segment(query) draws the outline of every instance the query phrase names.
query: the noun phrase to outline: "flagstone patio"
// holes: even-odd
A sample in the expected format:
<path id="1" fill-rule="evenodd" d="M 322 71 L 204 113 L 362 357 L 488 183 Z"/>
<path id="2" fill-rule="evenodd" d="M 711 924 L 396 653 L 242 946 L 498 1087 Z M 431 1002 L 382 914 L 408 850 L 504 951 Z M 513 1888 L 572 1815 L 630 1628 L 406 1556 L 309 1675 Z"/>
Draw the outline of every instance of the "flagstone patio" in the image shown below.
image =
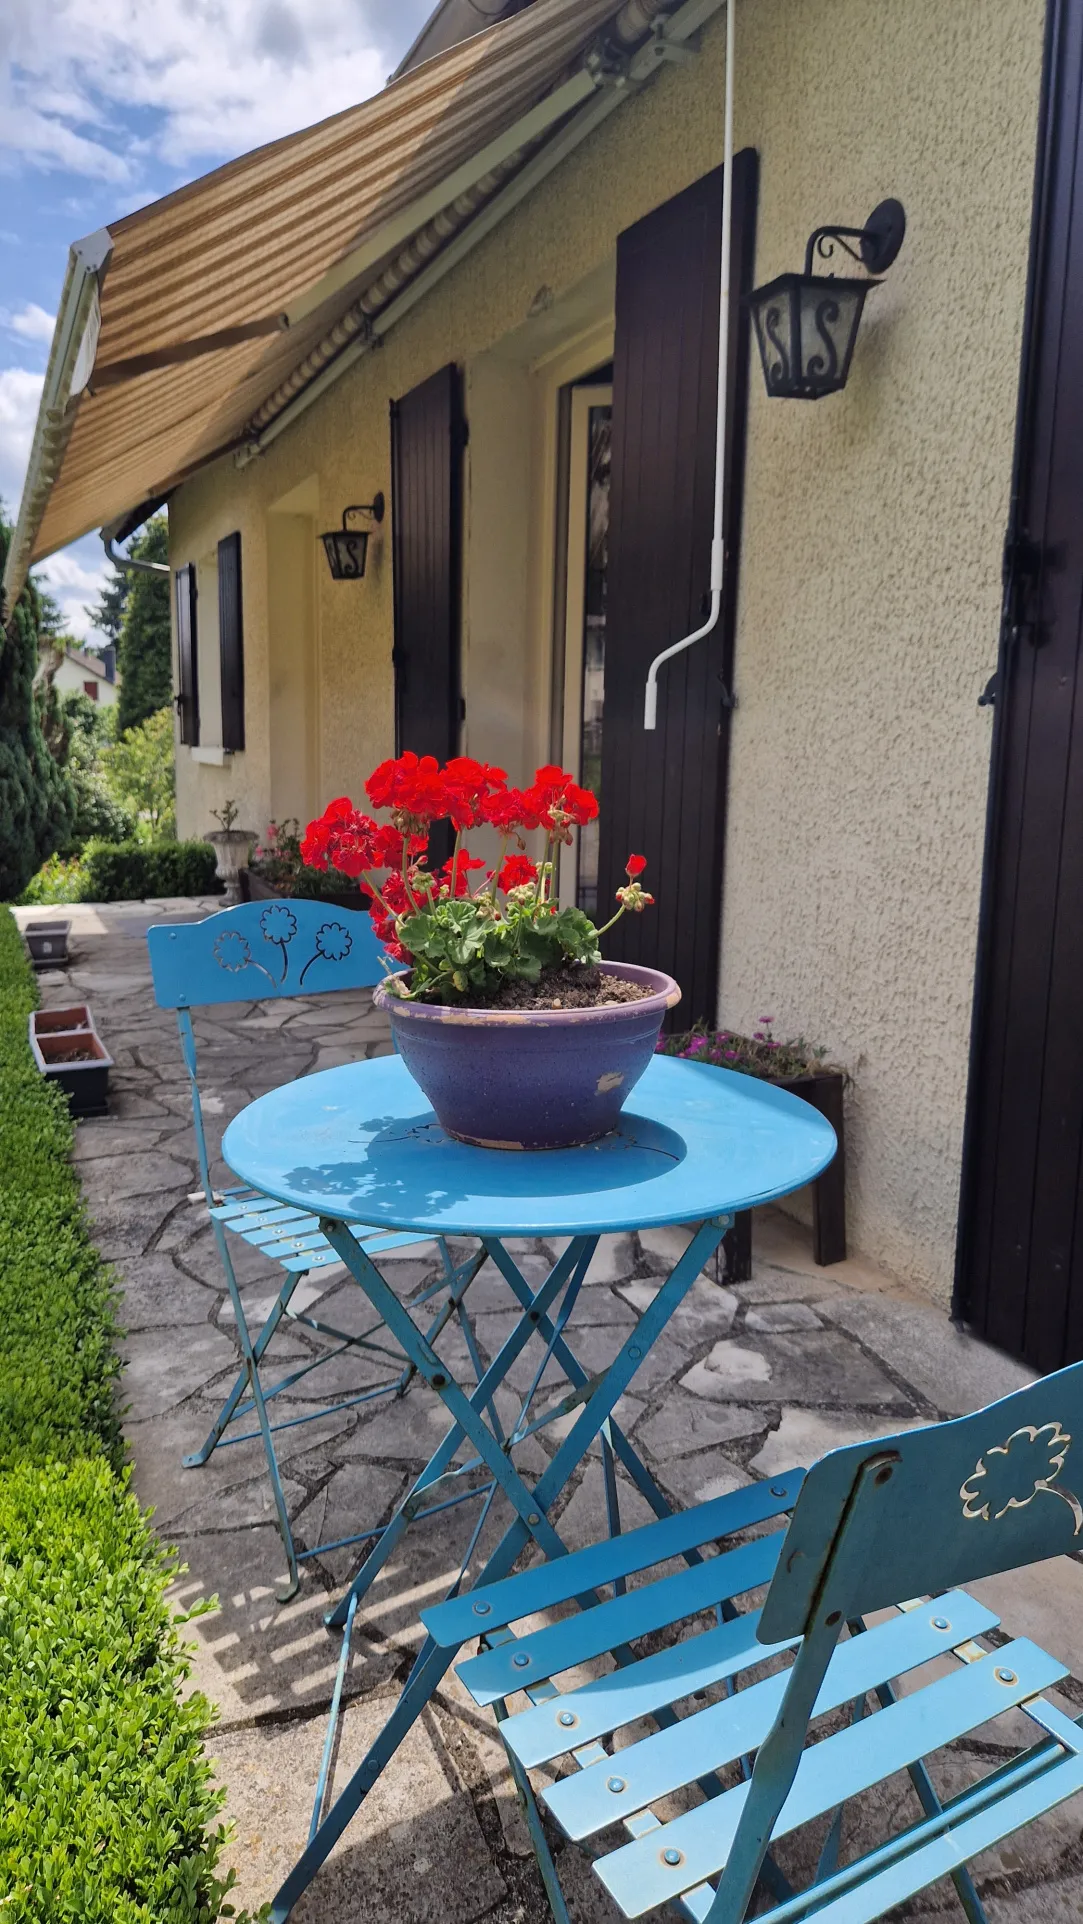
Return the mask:
<path id="1" fill-rule="evenodd" d="M 183 1471 L 180 1457 L 202 1439 L 239 1361 L 235 1334 L 204 1211 L 188 1200 L 199 1178 L 174 1016 L 153 1006 L 144 938 L 151 921 L 200 915 L 210 904 L 171 902 L 72 908 L 71 967 L 39 978 L 45 1007 L 88 999 L 115 1063 L 110 1117 L 80 1125 L 75 1151 L 102 1252 L 116 1263 L 124 1292 L 127 1423 L 137 1489 L 189 1566 L 176 1588 L 182 1605 L 217 1593 L 219 1609 L 193 1623 L 197 1682 L 221 1710 L 210 1748 L 227 1788 L 240 1899 L 255 1908 L 271 1895 L 304 1844 L 338 1648 L 320 1618 L 352 1567 L 347 1551 L 310 1563 L 299 1597 L 283 1608 L 274 1599 L 284 1566 L 257 1444 L 220 1450 L 203 1470 Z M 816 1456 L 835 1444 L 967 1411 L 1029 1379 L 1023 1369 L 953 1328 L 944 1315 L 859 1259 L 818 1271 L 805 1232 L 775 1210 L 757 1218 L 754 1280 L 731 1290 L 702 1276 L 617 1410 L 673 1501 L 685 1505 Z M 545 1919 L 548 1915 L 494 1728 L 450 1677 L 294 1914 L 300 1924 Z M 446 1426 L 438 1400 L 423 1387 L 401 1402 L 345 1411 L 283 1434 L 284 1484 L 300 1540 L 346 1534 L 360 1514 L 388 1513 Z M 216 1010 L 196 1019 L 208 1126 L 214 1137 L 248 1101 L 285 1080 L 390 1048 L 386 1027 L 363 994 Z M 416 1527 L 360 1611 L 336 1773 L 340 1784 L 395 1696 L 418 1640 L 417 1608 L 440 1594 L 471 1527 L 464 1509 Z M 1073 1803 L 978 1863 L 990 1924 L 1066 1924 L 1083 1916 L 1083 1812 Z M 592 1369 L 608 1362 L 687 1237 L 673 1229 L 603 1243 L 573 1319 L 575 1348 Z M 1033 1572 L 976 1585 L 1014 1634 L 1032 1635 L 1073 1669 L 1062 1695 L 1077 1717 L 1083 1710 L 1083 1572 L 1065 1558 Z M 588 1542 L 605 1528 L 597 1461 L 574 1481 L 555 1520 L 571 1545 Z M 507 1288 L 489 1264 L 469 1296 L 483 1350 L 491 1355 L 511 1326 Z M 558 1853 L 575 1920 L 597 1924 L 616 1916 L 575 1846 Z M 302 1385 L 289 1411 L 300 1416 L 332 1384 L 345 1391 L 361 1386 L 365 1363 L 344 1357 Z M 275 1295 L 277 1273 L 253 1251 L 234 1245 L 252 1319 Z M 335 1301 L 335 1321 L 355 1310 L 357 1289 L 337 1270 L 313 1283 L 307 1301 Z M 937 1886 L 904 1914 L 923 1920 L 960 1916 L 950 1887 Z M 412 1291 L 428 1271 L 424 1252 L 387 1263 L 396 1289 Z M 644 1501 L 622 1483 L 625 1524 L 644 1520 Z M 529 1446 L 541 1467 L 561 1432 L 557 1424 Z M 553 1250 L 528 1246 L 523 1265 L 540 1276 Z M 309 1339 L 291 1329 L 277 1354 L 298 1357 Z M 461 1363 L 461 1338 L 448 1337 L 444 1354 Z M 480 1547 L 503 1526 L 497 1515 Z"/>

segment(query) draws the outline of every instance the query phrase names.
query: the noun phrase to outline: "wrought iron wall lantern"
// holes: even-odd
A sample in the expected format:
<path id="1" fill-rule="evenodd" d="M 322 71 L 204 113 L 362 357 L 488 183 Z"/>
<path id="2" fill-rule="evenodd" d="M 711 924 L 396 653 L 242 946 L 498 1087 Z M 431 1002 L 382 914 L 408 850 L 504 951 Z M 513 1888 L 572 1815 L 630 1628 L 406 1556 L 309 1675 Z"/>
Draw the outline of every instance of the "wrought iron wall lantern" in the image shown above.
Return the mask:
<path id="1" fill-rule="evenodd" d="M 372 503 L 348 506 L 344 509 L 341 528 L 322 533 L 320 538 L 326 554 L 332 577 L 336 580 L 354 580 L 362 578 L 365 573 L 370 529 L 350 529 L 346 524 L 350 515 L 365 515 L 378 524 L 384 519 L 385 499 L 382 492 L 377 492 Z"/>
<path id="2" fill-rule="evenodd" d="M 748 295 L 769 396 L 815 399 L 840 390 L 846 383 L 858 327 L 866 296 L 897 257 L 905 234 L 905 212 L 900 202 L 889 198 L 878 205 L 863 228 L 827 226 L 814 230 L 807 242 L 804 273 L 786 273 Z M 813 273 L 815 259 L 832 260 L 837 245 L 868 271 L 865 279 Z"/>

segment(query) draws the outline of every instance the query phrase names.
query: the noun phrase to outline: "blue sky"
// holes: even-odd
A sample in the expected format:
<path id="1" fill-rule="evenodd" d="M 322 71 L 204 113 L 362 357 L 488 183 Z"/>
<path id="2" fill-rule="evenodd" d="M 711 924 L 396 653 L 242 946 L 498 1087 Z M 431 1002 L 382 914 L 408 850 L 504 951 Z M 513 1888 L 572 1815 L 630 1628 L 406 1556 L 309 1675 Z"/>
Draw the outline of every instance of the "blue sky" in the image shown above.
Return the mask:
<path id="1" fill-rule="evenodd" d="M 435 0 L 45 0 L 0 0 L 0 494 L 12 516 L 18 503 L 69 243 L 258 145 L 320 119 L 378 91 L 430 12 Z M 84 613 L 107 570 L 96 533 L 43 563 L 37 572 L 59 601 L 71 631 L 94 641 Z"/>

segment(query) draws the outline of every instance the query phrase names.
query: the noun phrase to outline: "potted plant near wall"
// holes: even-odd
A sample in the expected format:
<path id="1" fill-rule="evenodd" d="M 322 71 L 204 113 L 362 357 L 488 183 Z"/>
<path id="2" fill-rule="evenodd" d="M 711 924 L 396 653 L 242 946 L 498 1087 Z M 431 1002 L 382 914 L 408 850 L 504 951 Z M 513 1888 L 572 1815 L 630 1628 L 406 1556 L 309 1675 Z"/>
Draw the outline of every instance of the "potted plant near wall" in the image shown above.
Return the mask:
<path id="1" fill-rule="evenodd" d="M 447 1131 L 463 1141 L 495 1149 L 556 1148 L 594 1141 L 614 1129 L 621 1108 L 652 1057 L 665 1013 L 681 999 L 677 983 L 663 972 L 602 959 L 599 942 L 620 915 L 643 911 L 653 900 L 642 888 L 643 857 L 630 856 L 613 918 L 600 929 L 578 908 L 559 906 L 553 887 L 558 847 L 598 813 L 597 799 L 557 766 L 542 767 L 527 790 L 510 787 L 503 771 L 460 756 L 444 765 L 409 753 L 380 765 L 364 784 L 368 801 L 390 818 L 380 822 L 341 797 L 309 826 L 301 848 L 305 864 L 355 878 L 371 900 L 373 925 L 396 969 L 376 992 L 375 1001 L 390 1017 L 396 1046 Z M 453 853 L 434 873 L 425 864 L 431 827 L 446 819 L 456 832 Z M 499 855 L 491 867 L 467 848 L 465 834 L 485 826 L 499 836 Z M 528 857 L 525 838 L 536 831 L 543 839 L 539 861 Z"/>
<path id="2" fill-rule="evenodd" d="M 239 873 L 247 860 L 249 850 L 255 838 L 253 831 L 235 827 L 239 811 L 233 799 L 227 799 L 220 810 L 211 810 L 212 815 L 220 824 L 219 829 L 209 832 L 205 838 L 214 847 L 216 855 L 216 875 L 224 885 L 224 903 L 227 907 L 241 900 Z"/>
<path id="3" fill-rule="evenodd" d="M 690 1032 L 666 1035 L 657 1045 L 659 1053 L 710 1064 L 771 1081 L 806 1100 L 830 1121 L 838 1141 L 837 1155 L 813 1185 L 813 1237 L 815 1262 L 821 1265 L 831 1265 L 846 1258 L 844 1094 L 848 1080 L 846 1070 L 828 1062 L 826 1048 L 808 1043 L 802 1035 L 787 1041 L 775 1037 L 773 1016 L 762 1017 L 752 1036 L 699 1025 Z M 752 1240 L 751 1212 L 740 1212 L 726 1240 L 728 1280 L 745 1282 L 751 1275 Z"/>
<path id="4" fill-rule="evenodd" d="M 301 853 L 301 832 L 298 818 L 287 818 L 280 822 L 271 821 L 251 855 L 247 866 L 239 871 L 240 894 L 244 900 L 278 899 L 284 896 L 316 900 L 337 907 L 355 910 L 359 907 L 357 887 L 346 888 L 343 878 L 333 873 L 306 866 Z"/>

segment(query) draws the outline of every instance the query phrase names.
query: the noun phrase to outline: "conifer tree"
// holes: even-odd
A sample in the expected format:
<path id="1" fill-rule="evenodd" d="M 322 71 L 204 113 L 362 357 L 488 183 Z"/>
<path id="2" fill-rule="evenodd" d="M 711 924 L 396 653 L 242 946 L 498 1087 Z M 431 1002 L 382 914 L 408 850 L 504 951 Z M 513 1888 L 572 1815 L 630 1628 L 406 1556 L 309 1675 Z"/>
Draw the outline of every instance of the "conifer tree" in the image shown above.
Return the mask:
<path id="1" fill-rule="evenodd" d="M 141 724 L 172 702 L 172 678 L 169 576 L 130 572 L 119 631 L 117 664 L 120 683 L 117 722 L 118 735 Z M 168 562 L 168 534 L 165 514 L 154 515 L 129 547 L 133 558 L 162 563 Z"/>
<path id="2" fill-rule="evenodd" d="M 66 844 L 72 831 L 73 805 L 70 783 L 46 746 L 34 688 L 44 616 L 40 592 L 32 581 L 28 581 L 6 626 L 0 624 L 0 901 L 14 899 L 49 855 Z M 0 568 L 2 572 L 12 531 L 0 510 Z"/>

